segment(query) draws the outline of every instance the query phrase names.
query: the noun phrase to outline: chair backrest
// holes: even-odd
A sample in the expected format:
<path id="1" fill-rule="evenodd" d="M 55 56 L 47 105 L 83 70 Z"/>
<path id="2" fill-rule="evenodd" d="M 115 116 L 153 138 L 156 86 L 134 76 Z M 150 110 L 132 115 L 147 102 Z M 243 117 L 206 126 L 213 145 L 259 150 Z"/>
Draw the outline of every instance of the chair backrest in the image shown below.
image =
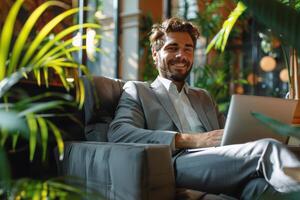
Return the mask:
<path id="1" fill-rule="evenodd" d="M 91 80 L 88 77 L 84 76 L 82 78 L 84 83 L 85 93 L 85 98 L 83 115 L 85 128 L 84 129 L 86 139 L 90 141 L 96 141 L 107 142 L 107 133 L 109 125 L 113 118 L 117 106 L 120 98 L 123 91 L 123 86 L 125 83 L 125 81 L 99 76 L 93 76 Z"/>

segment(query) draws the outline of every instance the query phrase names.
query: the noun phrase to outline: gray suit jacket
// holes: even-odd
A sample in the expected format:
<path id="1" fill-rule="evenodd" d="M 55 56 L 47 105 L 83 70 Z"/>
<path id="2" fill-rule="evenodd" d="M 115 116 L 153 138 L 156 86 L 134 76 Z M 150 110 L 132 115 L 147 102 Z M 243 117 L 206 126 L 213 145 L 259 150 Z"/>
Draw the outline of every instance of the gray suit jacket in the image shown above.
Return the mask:
<path id="1" fill-rule="evenodd" d="M 124 86 L 124 90 L 115 114 L 115 117 L 110 126 L 108 134 L 108 140 L 112 142 L 147 143 L 152 143 L 172 145 L 176 133 L 182 132 L 182 128 L 178 116 L 174 107 L 165 88 L 157 78 L 151 85 L 143 82 L 127 82 Z M 224 118 L 222 114 L 218 112 L 216 105 L 210 96 L 205 90 L 197 88 L 190 88 L 187 95 L 200 120 L 207 131 L 223 128 L 224 124 Z"/>

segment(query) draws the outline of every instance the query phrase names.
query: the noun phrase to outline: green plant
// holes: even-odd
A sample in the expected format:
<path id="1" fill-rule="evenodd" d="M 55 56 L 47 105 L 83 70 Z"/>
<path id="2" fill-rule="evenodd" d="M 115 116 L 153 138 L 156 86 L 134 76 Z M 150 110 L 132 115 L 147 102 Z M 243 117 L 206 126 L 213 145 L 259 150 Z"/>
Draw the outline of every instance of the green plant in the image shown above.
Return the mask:
<path id="1" fill-rule="evenodd" d="M 197 67 L 194 71 L 195 77 L 195 81 L 194 85 L 197 87 L 204 88 L 209 92 L 216 101 L 221 112 L 227 112 L 229 106 L 230 98 L 230 83 L 239 84 L 239 85 L 243 84 L 247 84 L 247 81 L 243 79 L 237 77 L 233 78 L 231 76 L 232 72 L 231 71 L 231 62 L 232 56 L 230 52 L 225 52 L 225 54 L 215 55 L 214 60 L 211 64 L 207 64 L 204 66 Z"/>
<path id="2" fill-rule="evenodd" d="M 225 47 L 227 43 L 227 40 L 232 28 L 236 22 L 239 17 L 245 12 L 247 8 L 249 9 L 257 20 L 264 24 L 268 27 L 282 39 L 288 44 L 300 51 L 300 43 L 297 39 L 298 34 L 300 31 L 298 24 L 300 19 L 300 14 L 297 10 L 299 9 L 300 1 L 298 0 L 294 1 L 284 0 L 280 1 L 274 0 L 269 1 L 249 0 L 242 0 L 237 3 L 236 8 L 232 11 L 227 20 L 223 24 L 222 28 L 216 35 L 207 48 L 208 52 L 213 46 L 217 49 L 224 51 Z M 278 15 L 279 12 L 282 15 Z"/>
<path id="3" fill-rule="evenodd" d="M 225 6 L 224 1 L 225 0 L 220 0 L 216 1 L 203 1 L 205 5 L 205 9 L 202 10 L 196 13 L 197 16 L 193 19 L 191 20 L 198 25 L 201 31 L 201 35 L 207 39 L 211 38 L 218 30 L 219 29 L 222 18 L 219 12 L 222 7 Z"/>
<path id="4" fill-rule="evenodd" d="M 235 9 L 224 23 L 222 28 L 213 39 L 210 43 L 207 48 L 207 52 L 209 52 L 213 46 L 214 47 L 219 50 L 224 51 L 228 38 L 232 28 L 237 20 L 246 9 L 250 10 L 256 20 L 263 24 L 272 30 L 273 33 L 277 35 L 277 37 L 283 41 L 286 46 L 288 45 L 295 49 L 290 49 L 290 51 L 286 52 L 285 48 L 282 48 L 285 59 L 285 64 L 289 72 L 289 84 L 290 88 L 289 97 L 292 98 L 299 98 L 300 91 L 299 90 L 300 82 L 298 76 L 299 66 L 297 60 L 297 53 L 299 56 L 300 48 L 300 43 L 298 37 L 300 30 L 299 22 L 300 20 L 300 15 L 299 11 L 300 7 L 300 0 L 279 0 L 281 1 L 273 0 L 269 1 L 249 0 L 240 0 Z"/>
<path id="5" fill-rule="evenodd" d="M 277 120 L 263 114 L 255 112 L 251 112 L 251 115 L 254 117 L 267 127 L 269 128 L 276 133 L 277 133 L 284 136 L 291 136 L 300 139 L 300 127 L 298 127 L 288 124 L 283 123 Z"/>
<path id="6" fill-rule="evenodd" d="M 142 20 L 142 25 L 140 29 L 141 31 L 141 35 L 140 46 L 139 57 L 143 58 L 141 59 L 143 63 L 144 68 L 142 76 L 144 81 L 153 81 L 156 77 L 158 74 L 158 72 L 153 64 L 153 60 L 151 50 L 149 38 L 149 34 L 151 30 L 153 24 L 153 20 L 151 14 L 146 14 L 148 15 L 143 16 L 141 20 Z"/>
<path id="7" fill-rule="evenodd" d="M 210 51 L 213 46 L 215 46 L 215 48 L 220 50 L 223 52 L 227 43 L 229 36 L 230 32 L 232 31 L 233 27 L 237 20 L 242 14 L 246 9 L 246 7 L 243 3 L 239 2 L 238 3 L 236 7 L 230 14 L 228 18 L 228 19 L 225 20 L 220 31 L 216 34 L 207 47 L 206 52 L 207 53 Z"/>
<path id="8" fill-rule="evenodd" d="M 194 75 L 194 86 L 206 89 L 213 96 L 217 103 L 221 112 L 226 112 L 228 108 L 233 84 L 244 84 L 247 82 L 239 78 L 234 69 L 233 64 L 232 64 L 235 57 L 231 50 L 222 54 L 218 52 L 214 52 L 214 54 L 207 55 L 206 63 L 202 66 L 195 66 Z M 214 36 L 214 35 L 219 29 L 221 25 L 222 21 L 222 15 L 220 15 L 220 10 L 228 5 L 222 1 L 202 1 L 206 8 L 202 10 L 197 13 L 197 17 L 194 19 L 192 21 L 199 26 L 201 33 L 203 44 L 201 45 L 206 46 L 204 43 Z M 236 27 L 235 31 L 240 33 L 240 29 Z"/>
<path id="9" fill-rule="evenodd" d="M 11 8 L 3 24 L 2 31 L 0 37 L 0 98 L 2 103 L 0 106 L 0 179 L 0 195 L 8 194 L 9 198 L 14 198 L 12 194 L 18 194 L 18 191 L 25 190 L 31 187 L 32 191 L 31 198 L 36 197 L 46 191 L 38 187 L 32 187 L 39 184 L 21 184 L 22 180 L 18 180 L 15 182 L 10 182 L 10 170 L 6 156 L 5 147 L 10 140 L 12 144 L 14 150 L 21 136 L 29 141 L 29 160 L 33 160 L 37 145 L 40 144 L 42 148 L 42 158 L 45 159 L 49 133 L 52 132 L 57 143 L 59 153 L 62 158 L 64 146 L 61 133 L 55 124 L 41 114 L 52 109 L 63 109 L 66 105 L 74 106 L 76 101 L 80 109 L 83 105 L 84 97 L 83 83 L 77 78 L 74 84 L 66 81 L 66 74 L 69 69 L 80 70 L 87 74 L 87 68 L 73 59 L 72 52 L 87 48 L 84 46 L 78 47 L 72 46 L 72 38 L 68 39 L 69 36 L 81 28 L 99 28 L 99 25 L 91 23 L 86 23 L 79 25 L 73 25 L 49 37 L 52 30 L 66 18 L 78 13 L 79 8 L 70 8 L 65 4 L 59 1 L 46 1 L 33 11 L 28 18 L 17 36 L 14 35 L 14 26 L 15 22 L 24 0 L 17 0 Z M 70 94 L 46 93 L 31 97 L 24 95 L 19 95 L 17 91 L 13 89 L 13 86 L 25 77 L 27 79 L 27 74 L 32 72 L 39 86 L 43 79 L 45 84 L 48 88 L 49 82 L 48 74 L 50 69 L 55 71 L 58 75 L 64 87 L 69 91 L 72 87 L 76 87 L 76 93 L 75 100 Z M 43 13 L 50 7 L 57 7 L 61 9 L 66 9 L 43 26 L 39 32 L 34 32 L 34 26 Z M 47 188 L 56 188 L 52 184 L 40 182 Z M 40 101 L 50 97 L 55 98 L 55 100 L 44 102 Z M 49 196 L 53 199 L 61 198 L 59 196 Z M 81 39 L 86 39 L 87 35 L 83 35 Z"/>

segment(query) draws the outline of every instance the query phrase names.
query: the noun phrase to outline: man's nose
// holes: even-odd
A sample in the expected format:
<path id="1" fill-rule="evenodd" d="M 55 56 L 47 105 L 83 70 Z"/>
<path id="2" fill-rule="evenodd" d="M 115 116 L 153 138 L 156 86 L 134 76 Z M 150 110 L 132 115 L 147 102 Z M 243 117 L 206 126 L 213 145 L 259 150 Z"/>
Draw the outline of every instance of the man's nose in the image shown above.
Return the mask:
<path id="1" fill-rule="evenodd" d="M 186 56 L 184 50 L 179 49 L 176 55 L 176 58 L 186 58 Z"/>
<path id="2" fill-rule="evenodd" d="M 179 50 L 176 55 L 175 58 L 179 61 L 186 61 L 187 60 L 187 56 L 184 50 Z"/>

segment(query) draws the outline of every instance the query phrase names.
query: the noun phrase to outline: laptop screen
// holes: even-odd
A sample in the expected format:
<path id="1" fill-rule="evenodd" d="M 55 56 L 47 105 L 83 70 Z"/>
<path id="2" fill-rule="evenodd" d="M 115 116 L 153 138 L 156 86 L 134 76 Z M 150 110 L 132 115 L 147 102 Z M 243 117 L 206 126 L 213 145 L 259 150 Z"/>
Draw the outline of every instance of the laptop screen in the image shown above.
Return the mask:
<path id="1" fill-rule="evenodd" d="M 273 138 L 285 143 L 287 142 L 288 138 L 275 133 L 270 129 L 261 123 L 251 115 L 251 112 L 257 112 L 263 114 L 280 121 L 284 123 L 290 123 L 292 122 L 297 105 L 298 101 L 296 100 L 285 99 L 270 97 L 255 96 L 245 95 L 233 95 L 231 99 L 230 105 L 225 126 L 224 133 L 221 144 L 221 146 L 226 145 L 243 143 L 252 141 L 264 138 Z"/>

